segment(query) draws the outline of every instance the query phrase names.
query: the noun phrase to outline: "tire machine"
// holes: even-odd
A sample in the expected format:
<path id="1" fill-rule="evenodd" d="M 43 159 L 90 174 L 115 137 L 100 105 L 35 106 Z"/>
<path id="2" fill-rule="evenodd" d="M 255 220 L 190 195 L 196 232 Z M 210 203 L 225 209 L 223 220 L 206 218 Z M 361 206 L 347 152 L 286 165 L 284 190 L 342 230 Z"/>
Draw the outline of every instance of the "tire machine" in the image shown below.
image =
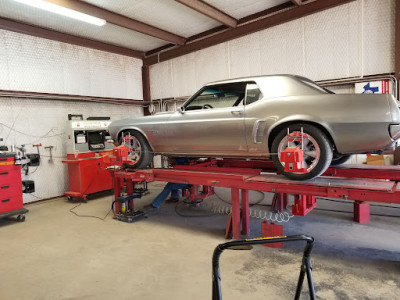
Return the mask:
<path id="1" fill-rule="evenodd" d="M 112 176 L 104 167 L 101 162 L 103 156 L 111 154 L 114 147 L 113 142 L 108 132 L 108 127 L 111 122 L 109 117 L 88 117 L 85 121 L 82 115 L 68 115 L 67 150 L 67 160 L 61 161 L 68 165 L 69 187 L 69 191 L 64 193 L 70 201 L 74 198 L 80 198 L 86 201 L 87 195 L 112 189 Z"/>

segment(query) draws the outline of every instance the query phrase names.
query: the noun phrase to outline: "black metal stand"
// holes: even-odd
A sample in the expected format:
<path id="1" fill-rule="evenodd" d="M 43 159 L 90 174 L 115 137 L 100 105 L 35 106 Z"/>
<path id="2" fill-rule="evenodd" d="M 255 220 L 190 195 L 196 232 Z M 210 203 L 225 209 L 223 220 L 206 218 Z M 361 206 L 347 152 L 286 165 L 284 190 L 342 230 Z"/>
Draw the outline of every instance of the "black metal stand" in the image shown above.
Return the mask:
<path id="1" fill-rule="evenodd" d="M 14 210 L 6 212 L 0 213 L 0 219 L 3 218 L 9 217 L 17 215 L 17 219 L 15 219 L 19 222 L 24 222 L 25 220 L 25 214 L 30 211 L 24 208 L 22 208 L 20 209 Z"/>
<path id="2" fill-rule="evenodd" d="M 307 275 L 308 284 L 310 299 L 315 300 L 315 294 L 312 276 L 311 253 L 315 238 L 304 235 L 294 235 L 292 236 L 273 237 L 239 240 L 238 240 L 218 245 L 214 251 L 212 260 L 213 270 L 213 277 L 212 300 L 222 300 L 221 287 L 221 280 L 219 264 L 219 260 L 222 253 L 225 249 L 238 250 L 249 250 L 253 247 L 250 245 L 261 244 L 283 242 L 302 241 L 306 241 L 307 243 L 304 250 L 301 268 L 297 285 L 295 297 L 294 300 L 299 300 L 305 275 Z"/>

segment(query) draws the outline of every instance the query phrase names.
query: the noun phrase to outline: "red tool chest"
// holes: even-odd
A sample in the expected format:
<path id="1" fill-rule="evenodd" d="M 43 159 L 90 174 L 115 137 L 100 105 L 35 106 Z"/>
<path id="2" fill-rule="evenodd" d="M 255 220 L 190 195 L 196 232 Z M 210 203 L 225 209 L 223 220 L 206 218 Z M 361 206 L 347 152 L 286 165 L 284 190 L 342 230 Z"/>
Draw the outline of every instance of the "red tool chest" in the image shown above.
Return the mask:
<path id="1" fill-rule="evenodd" d="M 97 153 L 92 152 L 86 153 L 81 153 L 77 155 L 67 154 L 68 159 L 61 162 L 68 164 L 69 184 L 69 191 L 64 193 L 68 198 L 69 200 L 75 197 L 78 198 L 86 199 L 87 195 L 103 191 L 111 190 L 113 188 L 112 183 L 112 177 L 110 172 L 106 169 L 102 163 L 103 161 L 102 155 L 112 154 L 112 151 L 101 151 Z"/>
<path id="2" fill-rule="evenodd" d="M 0 157 L 0 213 L 8 212 L 21 209 L 23 208 L 22 186 L 21 177 L 21 169 L 20 165 L 15 165 L 15 158 L 13 154 L 2 154 Z"/>

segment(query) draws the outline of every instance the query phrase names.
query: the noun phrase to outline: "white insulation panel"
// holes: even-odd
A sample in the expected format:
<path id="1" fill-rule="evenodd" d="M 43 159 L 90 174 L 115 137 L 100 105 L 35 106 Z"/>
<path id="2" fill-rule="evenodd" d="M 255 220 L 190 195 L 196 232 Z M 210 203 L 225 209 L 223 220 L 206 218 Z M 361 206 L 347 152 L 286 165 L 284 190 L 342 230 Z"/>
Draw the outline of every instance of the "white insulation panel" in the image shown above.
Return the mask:
<path id="1" fill-rule="evenodd" d="M 151 66 L 150 71 L 151 81 L 151 95 L 152 99 L 188 96 L 193 93 L 201 86 L 214 80 L 256 75 L 281 74 L 289 73 L 306 76 L 313 80 L 324 80 L 389 73 L 394 72 L 394 22 L 395 0 L 359 0 L 267 29 L 193 53 Z"/>
<path id="2" fill-rule="evenodd" d="M 362 4 L 363 6 L 363 40 L 362 54 L 363 58 L 363 72 L 366 74 L 380 74 L 394 71 L 394 47 L 395 35 L 394 31 L 395 11 L 395 0 L 364 0 Z"/>
<path id="3" fill-rule="evenodd" d="M 142 99 L 141 61 L 136 59 L 86 48 L 0 30 L 0 89 L 9 90 L 119 98 Z M 3 140 L 0 145 L 20 147 L 24 144 L 28 153 L 37 153 L 37 149 L 33 148 L 32 144 L 40 144 L 41 163 L 40 167 L 30 167 L 28 175 L 22 175 L 23 179 L 35 181 L 35 194 L 24 194 L 24 203 L 63 195 L 68 189 L 68 180 L 67 165 L 63 164 L 61 160 L 66 159 L 67 127 L 67 114 L 83 114 L 84 118 L 92 116 L 111 117 L 112 120 L 143 115 L 143 110 L 141 106 L 86 102 L 21 99 L 5 97 L 0 97 L 0 136 Z M 53 158 L 50 162 L 50 156 L 49 145 L 54 147 L 52 151 Z"/>
<path id="4" fill-rule="evenodd" d="M 137 99 L 143 99 L 141 76 L 142 61 L 138 59 L 68 44 L 2 30 L 0 30 L 0 75 L 0 89 L 48 93 L 71 94 L 89 96 Z"/>
<path id="5" fill-rule="evenodd" d="M 221 25 L 218 22 L 174 0 L 120 0 L 116 1 L 104 0 L 85 0 L 83 1 L 96 6 L 104 8 L 141 22 L 154 26 L 183 37 L 188 37 Z M 156 47 L 146 49 L 150 50 L 158 47 Z"/>
<path id="6" fill-rule="evenodd" d="M 9 19 L 19 21 L 25 24 L 29 24 L 69 34 L 94 40 L 141 51 L 146 51 L 163 46 L 165 42 L 157 38 L 146 35 L 108 22 L 104 25 L 100 27 L 75 20 L 69 17 L 38 9 L 32 7 L 12 0 L 0 0 L 0 16 Z"/>
<path id="7" fill-rule="evenodd" d="M 13 145 L 19 147 L 24 144 L 28 153 L 37 153 L 37 149 L 32 146 L 34 144 L 39 144 L 43 145 L 39 149 L 41 155 L 40 166 L 36 167 L 30 167 L 28 175 L 22 175 L 22 180 L 34 180 L 35 184 L 35 193 L 31 194 L 24 194 L 24 203 L 63 195 L 68 189 L 68 172 L 67 165 L 61 162 L 66 159 L 66 144 L 68 141 L 67 130 L 68 114 L 83 114 L 84 118 L 92 116 L 104 116 L 111 117 L 112 121 L 136 115 L 143 115 L 143 110 L 140 106 L 126 105 L 117 105 L 101 103 L 90 103 L 10 98 L 0 98 L 0 138 L 5 139 L 0 145 L 6 144 L 9 148 Z M 45 148 L 53 145 L 52 154 L 53 158 L 50 162 L 50 150 Z"/>

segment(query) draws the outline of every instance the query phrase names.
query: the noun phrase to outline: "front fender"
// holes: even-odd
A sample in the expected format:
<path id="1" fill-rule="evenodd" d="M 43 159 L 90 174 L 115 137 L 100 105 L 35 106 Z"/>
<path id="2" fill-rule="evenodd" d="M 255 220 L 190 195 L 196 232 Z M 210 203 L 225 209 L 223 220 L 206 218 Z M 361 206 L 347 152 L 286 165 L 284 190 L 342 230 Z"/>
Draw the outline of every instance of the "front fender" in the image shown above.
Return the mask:
<path id="1" fill-rule="evenodd" d="M 131 130 L 139 132 L 146 140 L 148 143 L 152 151 L 154 151 L 153 147 L 150 140 L 149 140 L 148 136 L 141 128 L 134 126 L 125 126 L 121 128 L 120 128 L 116 135 L 117 139 L 116 144 L 119 145 L 118 137 L 125 131 L 129 131 Z"/>

